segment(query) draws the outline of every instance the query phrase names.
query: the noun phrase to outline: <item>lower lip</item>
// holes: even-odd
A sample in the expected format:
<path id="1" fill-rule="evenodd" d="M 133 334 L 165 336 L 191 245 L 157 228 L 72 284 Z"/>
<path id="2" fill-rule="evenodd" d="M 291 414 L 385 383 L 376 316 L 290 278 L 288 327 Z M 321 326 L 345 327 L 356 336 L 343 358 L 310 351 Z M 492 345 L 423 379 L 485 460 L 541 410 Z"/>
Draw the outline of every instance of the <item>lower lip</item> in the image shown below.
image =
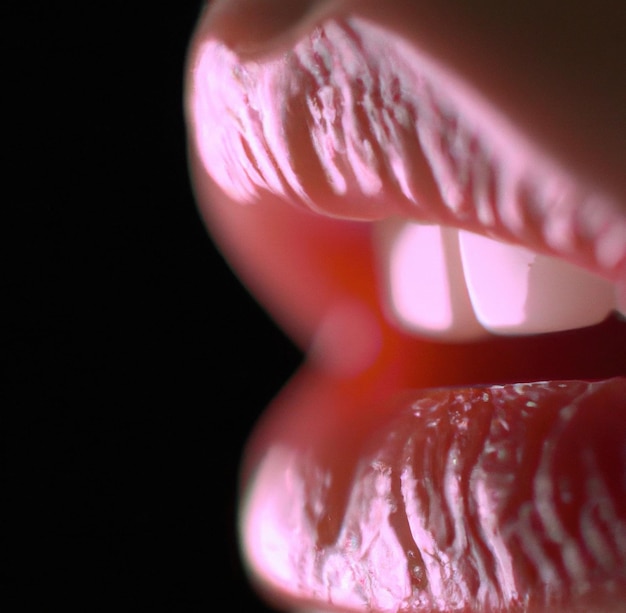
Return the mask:
<path id="1" fill-rule="evenodd" d="M 501 555 L 512 560 L 509 575 L 501 579 L 503 562 L 461 572 L 487 572 L 484 591 L 464 592 L 473 605 L 479 599 L 530 598 L 537 608 L 555 601 L 585 603 L 626 596 L 626 547 L 607 532 L 588 531 L 599 522 L 603 530 L 626 530 L 625 460 L 626 428 L 625 326 L 613 319 L 595 327 L 560 334 L 453 345 L 425 341 L 399 332 L 381 311 L 372 271 L 368 226 L 352 227 L 278 207 L 238 207 L 207 188 L 206 217 L 244 279 L 248 280 L 286 329 L 304 328 L 311 350 L 305 363 L 270 406 L 251 438 L 242 469 L 241 547 L 252 580 L 262 594 L 282 608 L 394 611 L 412 602 L 416 610 L 456 584 L 451 577 L 435 591 L 436 573 L 424 565 L 416 574 L 428 578 L 427 588 L 414 590 L 407 564 L 416 554 L 431 559 L 412 533 L 388 548 L 381 527 L 368 548 L 349 550 L 376 517 L 371 514 L 389 499 L 368 477 L 366 469 L 375 461 L 388 460 L 401 486 L 403 467 L 418 479 L 428 457 L 418 444 L 412 465 L 396 452 L 421 435 L 436 432 L 441 445 L 454 445 L 469 456 L 458 458 L 467 469 L 457 482 L 462 510 L 453 517 L 442 515 L 452 505 L 442 496 L 440 518 L 432 508 L 420 521 L 440 522 L 449 529 L 448 560 L 462 549 L 452 535 L 461 521 L 472 521 L 487 502 L 499 501 L 499 489 L 508 478 L 524 488 L 504 491 L 490 530 L 502 540 L 469 541 L 484 558 L 503 541 Z M 501 447 L 508 453 L 525 448 L 524 460 L 540 452 L 544 439 L 554 441 L 553 470 L 538 471 L 532 462 L 490 464 L 484 424 L 498 424 L 495 407 L 467 423 L 468 447 L 461 448 L 462 431 L 444 428 L 454 416 L 454 404 L 445 407 L 445 401 L 480 399 L 485 390 L 495 390 L 501 411 L 510 411 L 510 431 L 502 430 Z M 602 460 L 596 483 L 607 483 L 617 518 L 606 519 L 604 502 L 594 507 L 589 490 L 565 492 L 573 501 L 564 504 L 563 533 L 555 535 L 534 519 L 544 501 L 540 489 L 545 483 L 556 492 L 564 469 L 577 488 L 587 448 Z M 512 533 L 516 521 L 529 521 L 527 537 L 540 543 L 554 575 L 541 575 Z M 435 398 L 444 404 L 437 410 L 443 429 L 410 418 L 411 406 Z M 554 430 L 571 399 L 587 398 L 562 437 Z M 446 447 L 440 447 L 433 438 L 431 469 L 445 472 Z M 538 401 L 532 398 L 533 388 L 515 383 L 550 379 Z M 584 552 L 580 575 L 565 565 L 578 547 Z M 405 504 L 396 515 L 379 516 L 386 529 L 410 510 Z M 576 380 L 599 380 L 587 396 Z M 535 418 L 525 422 L 522 411 L 529 400 L 538 407 L 526 407 Z M 612 548 L 600 564 L 596 559 L 607 541 Z M 508 408 L 502 404 L 508 393 L 518 400 Z M 398 568 L 403 571 L 402 590 L 396 589 Z M 297 327 L 284 313 L 301 315 Z M 583 544 L 579 531 L 595 534 Z M 316 313 L 334 312 L 331 323 Z M 419 521 L 422 510 L 413 510 L 412 521 Z M 473 536 L 483 524 L 473 523 Z"/>
<path id="2" fill-rule="evenodd" d="M 346 407 L 348 395 L 342 383 L 317 372 L 304 371 L 291 382 L 260 427 L 249 448 L 242 519 L 242 540 L 252 579 L 271 601 L 292 607 L 329 607 L 355 611 L 440 610 L 537 610 L 592 606 L 613 611 L 626 596 L 626 378 L 620 377 L 594 382 L 564 381 L 407 391 L 371 411 L 366 408 L 358 422 Z"/>
<path id="3" fill-rule="evenodd" d="M 284 608 L 395 611 L 411 603 L 416 610 L 433 610 L 431 603 L 456 584 L 451 576 L 434 591 L 438 576 L 423 560 L 435 558 L 409 531 L 389 547 L 383 536 L 394 537 L 393 522 L 412 511 L 412 522 L 429 521 L 434 541 L 452 564 L 462 547 L 452 536 L 465 519 L 479 533 L 476 517 L 485 504 L 499 504 L 489 539 L 468 541 L 491 565 L 459 567 L 469 584 L 472 572 L 487 572 L 486 588 L 464 593 L 470 604 L 508 598 L 511 609 L 515 598 L 530 599 L 537 611 L 553 602 L 576 602 L 580 611 L 593 610 L 589 602 L 626 600 L 626 545 L 619 545 L 620 531 L 626 531 L 625 453 L 626 443 L 626 384 L 624 354 L 626 327 L 613 319 L 593 328 L 552 335 L 454 345 L 429 342 L 401 333 L 382 313 L 371 265 L 369 226 L 349 226 L 278 207 L 238 207 L 205 186 L 205 217 L 241 274 L 259 294 L 286 330 L 301 330 L 310 350 L 307 360 L 266 412 L 249 443 L 242 471 L 241 546 L 252 581 L 267 599 Z M 430 470 L 445 473 L 446 443 L 469 455 L 458 458 L 467 469 L 457 480 L 461 511 L 454 516 L 442 514 L 452 506 L 445 495 L 439 499 L 442 512 L 398 506 L 398 514 L 371 515 L 390 499 L 369 480 L 366 468 L 386 459 L 402 486 L 402 470 L 418 479 L 426 467 L 427 452 L 417 444 L 412 465 L 397 452 L 432 430 L 442 439 L 432 439 Z M 435 412 L 449 426 L 456 407 L 481 395 L 491 389 L 500 403 L 467 423 L 467 432 L 430 426 Z M 550 533 L 551 526 L 534 521 L 544 502 L 541 489 L 545 484 L 556 493 L 566 476 L 574 486 L 563 494 L 562 533 Z M 500 445 L 514 460 L 513 451 L 526 450 L 523 461 L 490 463 L 484 424 L 497 424 L 496 410 L 511 412 Z M 611 505 L 593 493 L 594 478 L 579 484 L 588 448 L 602 462 L 594 483 L 607 483 Z M 422 422 L 410 417 L 412 406 L 435 399 L 444 403 Z M 538 470 L 528 458 L 539 458 L 546 439 L 554 446 L 552 470 Z M 573 399 L 585 399 L 561 437 L 555 429 Z M 417 553 L 424 564 L 413 572 L 429 581 L 420 592 L 407 566 Z M 543 547 L 540 565 L 521 547 L 533 538 Z M 536 401 L 531 387 L 515 383 L 550 379 Z M 373 520 L 380 526 L 368 549 L 360 540 Z M 502 543 L 499 560 L 510 559 L 509 574 L 503 577 L 505 562 L 493 560 L 497 543 Z M 575 380 L 596 380 L 591 395 Z M 518 525 L 527 528 L 524 543 L 511 531 Z M 553 575 L 540 574 L 538 568 L 549 562 Z M 503 403 L 509 393 L 518 400 L 508 408 Z M 437 520 L 450 531 L 435 533 Z M 607 519 L 606 510 L 615 509 L 616 517 Z M 522 411 L 527 409 L 534 419 L 525 420 Z M 319 315 L 334 312 L 331 322 Z M 506 479 L 521 485 L 512 490 Z M 461 447 L 462 435 L 471 445 Z M 577 548 L 584 553 L 579 566 Z M 529 400 L 538 406 L 523 408 Z"/>

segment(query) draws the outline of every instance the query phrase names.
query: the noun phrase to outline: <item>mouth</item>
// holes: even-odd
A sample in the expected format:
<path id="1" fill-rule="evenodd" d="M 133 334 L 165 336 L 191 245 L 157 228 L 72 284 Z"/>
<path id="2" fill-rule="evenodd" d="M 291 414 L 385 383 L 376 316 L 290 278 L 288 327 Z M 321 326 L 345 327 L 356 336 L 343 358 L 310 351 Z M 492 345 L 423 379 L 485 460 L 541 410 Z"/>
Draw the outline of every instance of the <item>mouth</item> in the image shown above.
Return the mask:
<path id="1" fill-rule="evenodd" d="M 438 47 L 356 11 L 340 12 L 344 4 L 319 2 L 273 32 L 259 26 L 263 45 L 241 30 L 232 35 L 249 46 L 233 49 L 227 14 L 208 19 L 200 26 L 191 55 L 187 110 L 192 136 L 192 174 L 206 223 L 241 278 L 306 353 L 308 359 L 271 406 L 250 441 L 242 471 L 241 547 L 253 582 L 273 604 L 291 609 L 357 611 L 451 611 L 619 610 L 626 593 L 626 327 L 623 321 L 626 298 L 626 184 L 611 172 L 615 150 L 595 151 L 591 130 L 581 129 L 577 147 L 556 127 L 537 133 L 529 110 L 496 79 L 476 77 L 470 57 L 453 60 L 454 43 Z"/>

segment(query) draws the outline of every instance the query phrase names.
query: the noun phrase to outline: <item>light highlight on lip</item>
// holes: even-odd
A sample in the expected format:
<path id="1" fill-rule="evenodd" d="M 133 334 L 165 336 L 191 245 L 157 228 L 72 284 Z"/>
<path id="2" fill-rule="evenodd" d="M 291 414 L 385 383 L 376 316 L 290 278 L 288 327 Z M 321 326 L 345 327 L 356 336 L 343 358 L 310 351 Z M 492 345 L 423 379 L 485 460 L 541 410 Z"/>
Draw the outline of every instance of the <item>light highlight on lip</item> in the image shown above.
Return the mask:
<path id="1" fill-rule="evenodd" d="M 257 467 L 244 502 L 242 530 L 255 580 L 289 596 L 294 603 L 312 601 L 346 610 L 411 611 L 469 610 L 476 611 L 542 610 L 546 606 L 567 608 L 572 599 L 598 598 L 619 599 L 626 589 L 626 530 L 623 445 L 626 440 L 626 425 L 613 407 L 624 395 L 624 379 L 599 383 L 557 382 L 415 392 L 389 408 L 388 418 L 359 449 L 347 499 L 335 490 L 335 480 L 352 458 L 333 448 L 322 454 L 310 437 L 306 452 L 285 442 L 269 447 Z M 338 441 L 348 431 L 334 433 Z"/>
<path id="2" fill-rule="evenodd" d="M 482 233 L 563 258 L 617 282 L 626 283 L 626 221 L 621 207 L 597 185 L 582 183 L 535 144 L 476 92 L 410 43 L 365 21 L 327 22 L 283 56 L 258 63 L 241 61 L 217 40 L 207 40 L 197 53 L 190 102 L 195 138 L 206 168 L 225 192 L 238 201 L 251 202 L 269 193 L 332 216 L 371 219 L 397 214 L 416 220 L 440 223 Z"/>

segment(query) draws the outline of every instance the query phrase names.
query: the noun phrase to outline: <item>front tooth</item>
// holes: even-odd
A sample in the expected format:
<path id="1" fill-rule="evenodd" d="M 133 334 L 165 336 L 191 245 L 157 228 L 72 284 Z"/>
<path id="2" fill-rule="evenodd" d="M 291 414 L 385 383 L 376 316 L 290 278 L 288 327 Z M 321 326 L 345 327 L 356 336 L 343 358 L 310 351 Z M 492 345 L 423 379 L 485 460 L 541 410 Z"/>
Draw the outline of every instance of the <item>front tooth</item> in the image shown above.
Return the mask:
<path id="1" fill-rule="evenodd" d="M 496 334 L 511 335 L 535 334 L 579 328 L 594 325 L 605 319 L 615 307 L 614 286 L 608 281 L 563 261 L 520 247 L 507 244 L 465 231 L 459 231 L 461 254 L 469 294 L 478 319 L 486 329 Z"/>
<path id="2" fill-rule="evenodd" d="M 385 298 L 395 320 L 407 331 L 451 342 L 466 341 L 488 336 L 474 315 L 465 284 L 460 258 L 457 229 L 434 225 L 422 225 L 401 220 L 387 220 L 381 223 L 377 240 L 384 282 L 386 287 Z"/>

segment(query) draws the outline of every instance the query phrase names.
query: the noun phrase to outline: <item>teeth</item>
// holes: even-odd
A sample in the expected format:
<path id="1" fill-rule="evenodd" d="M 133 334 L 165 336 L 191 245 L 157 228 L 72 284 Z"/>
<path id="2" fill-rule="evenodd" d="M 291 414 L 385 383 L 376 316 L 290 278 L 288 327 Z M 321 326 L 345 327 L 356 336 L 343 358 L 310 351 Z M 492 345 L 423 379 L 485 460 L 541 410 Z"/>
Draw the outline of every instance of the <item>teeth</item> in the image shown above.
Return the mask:
<path id="1" fill-rule="evenodd" d="M 388 220 L 380 224 L 376 242 L 385 288 L 386 302 L 394 320 L 409 332 L 449 342 L 461 342 L 483 338 L 490 333 L 500 335 L 527 335 L 561 331 L 591 326 L 601 322 L 614 311 L 623 317 L 626 310 L 624 297 L 619 297 L 615 286 L 610 282 L 561 260 L 468 232 L 436 225 L 422 225 L 401 220 Z"/>
<path id="2" fill-rule="evenodd" d="M 473 311 L 465 284 L 460 258 L 457 230 L 436 225 L 423 225 L 401 221 L 390 220 L 382 224 L 378 244 L 381 252 L 388 302 L 397 322 L 408 331 L 452 342 L 470 340 L 486 336 L 485 330 L 478 323 Z"/>
<path id="3" fill-rule="evenodd" d="M 605 319 L 615 307 L 615 290 L 612 283 L 560 260 L 464 231 L 459 231 L 460 246 L 467 287 L 478 319 L 486 329 L 496 334 L 515 335 L 535 334 L 579 328 L 594 325 Z"/>

